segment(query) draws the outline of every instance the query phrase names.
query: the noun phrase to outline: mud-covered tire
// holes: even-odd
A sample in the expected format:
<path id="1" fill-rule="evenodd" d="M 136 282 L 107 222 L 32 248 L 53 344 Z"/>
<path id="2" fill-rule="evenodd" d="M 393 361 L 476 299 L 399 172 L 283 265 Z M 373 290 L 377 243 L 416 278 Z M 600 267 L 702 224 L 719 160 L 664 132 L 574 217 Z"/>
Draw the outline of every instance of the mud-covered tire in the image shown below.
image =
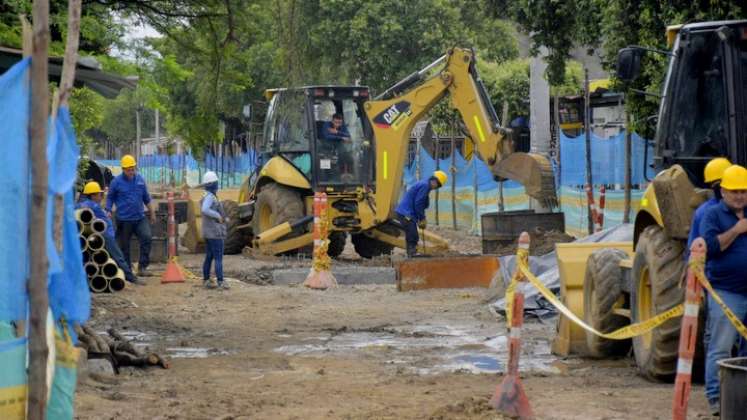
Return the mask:
<path id="1" fill-rule="evenodd" d="M 340 256 L 344 250 L 346 244 L 347 238 L 346 232 L 341 231 L 338 231 L 330 233 L 329 238 L 329 243 L 327 251 L 330 258 L 336 258 Z"/>
<path id="2" fill-rule="evenodd" d="M 252 230 L 255 237 L 270 228 L 286 222 L 293 222 L 305 216 L 303 198 L 299 192 L 288 187 L 274 183 L 270 183 L 263 186 L 256 198 L 254 214 L 252 220 Z M 298 253 L 311 254 L 311 246 L 285 252 L 288 254 L 293 254 Z M 264 211 L 269 210 L 269 219 L 263 219 Z M 291 236 L 298 236 L 298 233 L 292 233 Z"/>
<path id="3" fill-rule="evenodd" d="M 622 290 L 623 277 L 619 262 L 628 257 L 624 251 L 613 248 L 605 248 L 594 251 L 587 260 L 584 282 L 584 317 L 587 324 L 604 333 L 612 332 L 631 323 L 627 317 L 615 314 L 612 312 L 616 302 L 624 297 Z M 631 340 L 609 340 L 587 332 L 586 339 L 589 356 L 599 358 L 622 356 L 627 353 L 631 345 Z"/>
<path id="4" fill-rule="evenodd" d="M 385 243 L 361 233 L 357 234 L 352 234 L 351 239 L 356 253 L 363 258 L 368 259 L 384 255 L 390 255 L 393 249 L 392 245 Z"/>
<path id="5" fill-rule="evenodd" d="M 241 253 L 243 249 L 250 241 L 250 236 L 246 229 L 238 230 L 237 227 L 244 223 L 239 219 L 239 208 L 237 202 L 230 200 L 226 200 L 222 202 L 225 216 L 228 220 L 226 224 L 226 237 L 224 241 L 224 254 L 237 254 Z"/>
<path id="6" fill-rule="evenodd" d="M 633 323 L 641 322 L 670 309 L 684 301 L 684 290 L 680 284 L 686 264 L 683 255 L 684 249 L 683 242 L 669 238 L 660 226 L 654 225 L 646 228 L 639 237 L 632 269 L 631 314 Z M 675 318 L 666 321 L 651 332 L 633 338 L 634 355 L 640 373 L 646 378 L 662 381 L 671 381 L 676 373 L 681 318 Z"/>

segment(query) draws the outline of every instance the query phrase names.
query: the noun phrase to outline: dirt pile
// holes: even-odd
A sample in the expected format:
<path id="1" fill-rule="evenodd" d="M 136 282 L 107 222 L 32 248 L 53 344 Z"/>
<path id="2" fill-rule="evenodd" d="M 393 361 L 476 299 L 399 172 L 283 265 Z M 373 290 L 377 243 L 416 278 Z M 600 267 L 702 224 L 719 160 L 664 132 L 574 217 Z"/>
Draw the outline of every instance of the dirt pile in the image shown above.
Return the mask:
<path id="1" fill-rule="evenodd" d="M 475 420 L 473 419 L 500 420 L 506 418 L 497 413 L 493 407 L 489 404 L 488 398 L 480 397 L 469 397 L 457 403 L 447 405 L 435 411 L 429 418 L 431 420 L 453 420 L 466 419 Z"/>

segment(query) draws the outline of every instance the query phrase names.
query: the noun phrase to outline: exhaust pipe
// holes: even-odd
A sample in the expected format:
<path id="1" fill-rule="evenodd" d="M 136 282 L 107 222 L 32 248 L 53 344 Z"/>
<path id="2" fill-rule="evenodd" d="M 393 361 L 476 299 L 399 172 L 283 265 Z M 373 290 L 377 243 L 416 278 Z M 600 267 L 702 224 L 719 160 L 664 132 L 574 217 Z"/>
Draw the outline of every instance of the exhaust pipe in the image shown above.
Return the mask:
<path id="1" fill-rule="evenodd" d="M 104 250 L 100 250 L 92 254 L 92 259 L 96 264 L 101 265 L 105 264 L 109 259 L 110 257 L 108 253 Z"/>
<path id="2" fill-rule="evenodd" d="M 110 279 L 113 277 L 115 277 L 119 269 L 116 263 L 111 259 L 110 259 L 100 267 L 101 273 L 105 277 Z"/>
<path id="3" fill-rule="evenodd" d="M 117 273 L 114 277 L 109 278 L 108 289 L 111 292 L 116 292 L 120 291 L 124 289 L 126 284 L 125 282 L 123 270 L 119 269 L 118 268 Z"/>
<path id="4" fill-rule="evenodd" d="M 75 211 L 76 220 L 80 221 L 80 222 L 85 225 L 89 224 L 96 218 L 92 210 L 88 208 L 82 208 Z"/>
<path id="5" fill-rule="evenodd" d="M 89 287 L 92 291 L 96 293 L 100 293 L 105 292 L 108 288 L 109 280 L 102 276 L 93 276 L 89 281 Z"/>
<path id="6" fill-rule="evenodd" d="M 104 247 L 105 243 L 103 238 L 100 234 L 96 233 L 92 233 L 92 234 L 88 236 L 87 240 L 88 248 L 92 251 L 101 251 Z"/>
<path id="7" fill-rule="evenodd" d="M 101 219 L 96 219 L 90 224 L 91 230 L 95 233 L 99 233 L 101 234 L 106 231 L 107 225 L 105 221 Z"/>
<path id="8" fill-rule="evenodd" d="M 84 266 L 85 271 L 88 277 L 92 277 L 96 276 L 99 272 L 99 267 L 96 263 L 92 262 L 87 262 Z"/>

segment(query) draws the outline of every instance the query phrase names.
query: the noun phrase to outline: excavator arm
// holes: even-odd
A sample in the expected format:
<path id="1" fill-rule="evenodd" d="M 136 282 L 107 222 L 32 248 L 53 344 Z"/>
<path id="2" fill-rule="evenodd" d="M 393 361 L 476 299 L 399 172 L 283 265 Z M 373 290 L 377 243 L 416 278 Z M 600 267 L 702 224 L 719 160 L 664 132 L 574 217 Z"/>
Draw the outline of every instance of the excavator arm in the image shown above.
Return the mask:
<path id="1" fill-rule="evenodd" d="M 523 185 L 527 194 L 548 209 L 557 206 L 557 200 L 552 169 L 548 159 L 540 155 L 515 152 L 508 130 L 501 127 L 494 109 L 476 68 L 474 50 L 454 48 L 423 69 L 410 75 L 374 99 L 365 103 L 365 110 L 374 132 L 376 151 L 376 222 L 382 222 L 390 217 L 400 190 L 403 169 L 406 163 L 409 138 L 414 125 L 441 100 L 448 95 L 452 105 L 460 114 L 476 151 L 497 177 L 515 180 Z"/>

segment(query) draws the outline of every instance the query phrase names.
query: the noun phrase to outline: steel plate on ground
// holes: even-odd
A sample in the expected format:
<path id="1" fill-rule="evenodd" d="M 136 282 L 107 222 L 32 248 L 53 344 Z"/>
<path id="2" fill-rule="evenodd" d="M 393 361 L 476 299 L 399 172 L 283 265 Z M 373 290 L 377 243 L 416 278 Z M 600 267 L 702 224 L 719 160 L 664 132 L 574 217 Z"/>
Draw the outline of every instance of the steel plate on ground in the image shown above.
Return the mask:
<path id="1" fill-rule="evenodd" d="M 494 256 L 453 256 L 455 257 L 419 258 L 404 260 L 396 265 L 398 291 L 403 291 L 438 288 L 455 288 L 488 287 L 499 266 L 498 259 Z"/>

